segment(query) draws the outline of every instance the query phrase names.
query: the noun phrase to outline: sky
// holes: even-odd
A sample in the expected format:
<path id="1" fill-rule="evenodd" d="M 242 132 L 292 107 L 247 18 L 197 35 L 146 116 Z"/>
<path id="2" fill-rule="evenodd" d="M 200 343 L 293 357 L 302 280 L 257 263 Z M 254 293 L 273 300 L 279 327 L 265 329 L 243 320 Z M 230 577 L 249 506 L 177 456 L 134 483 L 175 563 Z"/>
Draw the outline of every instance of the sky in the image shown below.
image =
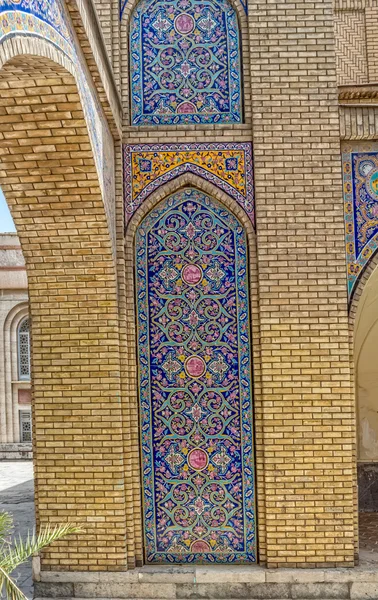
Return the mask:
<path id="1" fill-rule="evenodd" d="M 4 233 L 15 232 L 16 230 L 4 196 L 0 188 L 0 233 Z"/>

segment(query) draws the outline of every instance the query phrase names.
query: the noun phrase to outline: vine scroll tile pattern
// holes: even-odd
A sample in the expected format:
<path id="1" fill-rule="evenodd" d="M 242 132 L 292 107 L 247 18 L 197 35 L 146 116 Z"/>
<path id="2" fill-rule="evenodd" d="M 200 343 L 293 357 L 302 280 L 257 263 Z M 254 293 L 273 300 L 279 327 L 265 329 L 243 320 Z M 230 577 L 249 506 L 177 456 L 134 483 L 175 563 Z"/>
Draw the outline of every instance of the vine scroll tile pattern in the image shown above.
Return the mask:
<path id="1" fill-rule="evenodd" d="M 133 125 L 152 125 L 238 123 L 242 122 L 241 68 L 239 27 L 236 12 L 228 0 L 141 0 L 132 13 L 130 27 L 131 111 Z"/>
<path id="2" fill-rule="evenodd" d="M 348 293 L 350 297 L 362 272 L 378 248 L 378 144 L 369 144 L 370 148 L 364 143 L 361 147 L 345 148 L 343 154 L 343 174 L 345 227 L 348 285 Z"/>
<path id="3" fill-rule="evenodd" d="M 245 563 L 256 561 L 255 529 L 254 457 L 253 452 L 251 354 L 247 252 L 246 235 L 240 222 L 217 202 L 197 190 L 186 188 L 166 200 L 147 215 L 137 231 L 136 240 L 139 370 L 146 562 L 151 563 L 186 563 L 190 562 Z"/>
<path id="4" fill-rule="evenodd" d="M 243 208 L 254 225 L 254 202 L 253 185 L 252 146 L 248 143 L 227 143 L 223 144 L 180 144 L 124 145 L 124 174 L 125 216 L 126 224 L 130 220 L 136 209 L 140 206 L 147 196 L 161 185 L 188 171 L 193 173 L 214 184 L 235 199 Z"/>
<path id="5" fill-rule="evenodd" d="M 122 17 L 128 0 L 120 0 L 120 18 L 122 21 Z M 246 2 L 242 1 L 241 0 L 241 4 L 244 10 L 245 14 L 248 14 L 248 7 Z"/>
<path id="6" fill-rule="evenodd" d="M 111 134 L 94 89 L 90 80 L 82 53 L 77 44 L 75 33 L 63 2 L 59 0 L 0 0 L 0 44 L 6 39 L 16 34 L 45 39 L 59 49 L 70 59 L 76 70 L 77 82 L 86 117 L 96 165 L 112 236 L 115 244 L 114 206 L 115 202 L 114 165 L 114 146 Z"/>

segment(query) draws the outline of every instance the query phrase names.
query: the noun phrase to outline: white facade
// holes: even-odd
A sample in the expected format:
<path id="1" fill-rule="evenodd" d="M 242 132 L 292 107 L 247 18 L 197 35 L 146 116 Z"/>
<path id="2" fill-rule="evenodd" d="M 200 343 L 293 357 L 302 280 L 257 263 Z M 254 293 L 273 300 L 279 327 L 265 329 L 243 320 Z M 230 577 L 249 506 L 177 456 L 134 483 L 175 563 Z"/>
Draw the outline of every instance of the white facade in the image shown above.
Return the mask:
<path id="1" fill-rule="evenodd" d="M 30 367 L 30 347 L 28 303 L 27 278 L 25 264 L 17 234 L 0 234 L 0 443 L 4 452 L 4 444 L 10 449 L 10 445 L 22 443 L 30 445 L 31 437 L 31 398 Z"/>

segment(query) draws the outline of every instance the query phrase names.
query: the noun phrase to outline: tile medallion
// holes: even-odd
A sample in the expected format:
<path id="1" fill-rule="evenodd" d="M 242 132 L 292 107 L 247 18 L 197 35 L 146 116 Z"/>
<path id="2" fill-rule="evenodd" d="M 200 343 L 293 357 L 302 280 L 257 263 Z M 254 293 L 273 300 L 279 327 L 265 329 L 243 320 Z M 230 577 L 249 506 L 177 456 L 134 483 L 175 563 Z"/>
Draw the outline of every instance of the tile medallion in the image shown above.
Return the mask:
<path id="1" fill-rule="evenodd" d="M 350 298 L 362 272 L 378 248 L 378 143 L 371 143 L 363 142 L 352 146 L 344 145 L 342 154 L 343 168 L 344 207 L 348 287 L 348 293 Z"/>
<path id="2" fill-rule="evenodd" d="M 235 199 L 243 208 L 254 225 L 254 210 L 252 148 L 251 144 L 245 143 L 229 143 L 225 144 L 165 144 L 143 145 L 124 145 L 124 183 L 126 224 L 135 211 L 150 194 L 161 185 L 173 179 L 184 172 L 191 172 L 214 184 Z"/>
<path id="3" fill-rule="evenodd" d="M 198 190 L 186 188 L 165 200 L 147 215 L 137 230 L 135 251 L 137 287 L 139 366 L 146 562 L 151 563 L 249 563 L 256 562 L 255 508 L 250 320 L 246 234 L 240 222 L 223 206 Z"/>
<path id="4" fill-rule="evenodd" d="M 141 0 L 133 11 L 130 22 L 131 119 L 132 125 L 242 123 L 241 66 L 239 26 L 236 12 L 228 0 Z"/>
<path id="5" fill-rule="evenodd" d="M 114 150 L 113 139 L 93 85 L 81 50 L 78 44 L 72 24 L 64 4 L 61 0 L 0 0 L 0 43 L 16 34 L 42 38 L 51 43 L 65 54 L 71 61 L 75 69 L 77 82 L 86 118 L 106 210 L 113 239 L 115 235 L 114 212 L 115 197 L 114 174 Z"/>

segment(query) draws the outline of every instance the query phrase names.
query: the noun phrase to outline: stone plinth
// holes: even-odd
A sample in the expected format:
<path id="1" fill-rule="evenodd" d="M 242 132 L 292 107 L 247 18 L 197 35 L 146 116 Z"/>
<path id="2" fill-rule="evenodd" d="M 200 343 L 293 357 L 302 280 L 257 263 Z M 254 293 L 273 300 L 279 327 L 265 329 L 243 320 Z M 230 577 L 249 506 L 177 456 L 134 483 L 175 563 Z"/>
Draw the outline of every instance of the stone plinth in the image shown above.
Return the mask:
<path id="1" fill-rule="evenodd" d="M 50 572 L 34 573 L 38 580 L 35 584 L 35 598 L 90 598 L 167 600 L 171 599 L 184 600 L 188 599 L 221 600 L 246 599 L 253 600 L 272 599 L 283 600 L 318 599 L 363 600 L 378 598 L 378 568 L 360 567 L 349 569 L 267 569 L 256 566 L 214 566 L 172 567 L 168 566 L 154 567 L 147 566 L 132 571 L 121 573 L 88 572 L 84 573 Z"/>

